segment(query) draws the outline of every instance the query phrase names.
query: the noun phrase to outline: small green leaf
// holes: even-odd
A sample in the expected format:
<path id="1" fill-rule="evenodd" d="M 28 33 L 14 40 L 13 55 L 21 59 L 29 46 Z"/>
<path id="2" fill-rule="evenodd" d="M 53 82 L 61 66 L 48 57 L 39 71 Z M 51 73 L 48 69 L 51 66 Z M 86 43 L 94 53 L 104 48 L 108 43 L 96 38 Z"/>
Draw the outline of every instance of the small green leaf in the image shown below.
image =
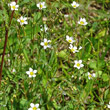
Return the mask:
<path id="1" fill-rule="evenodd" d="M 96 66 L 97 62 L 96 61 L 92 61 L 90 62 L 89 63 L 89 67 L 93 69 L 96 69 L 98 67 Z"/>
<path id="2" fill-rule="evenodd" d="M 107 74 L 103 74 L 102 77 L 103 81 L 105 81 L 105 82 L 109 80 L 109 76 Z"/>
<path id="3" fill-rule="evenodd" d="M 24 56 L 27 62 L 29 63 L 29 59 L 27 53 L 25 49 L 23 49 Z"/>
<path id="4" fill-rule="evenodd" d="M 34 19 L 35 21 L 39 21 L 39 19 L 40 19 L 42 15 L 41 16 L 41 12 L 36 12 L 38 13 L 34 13 Z"/>
<path id="5" fill-rule="evenodd" d="M 58 57 L 65 59 L 69 58 L 68 57 L 66 51 L 68 50 L 63 50 L 58 53 Z"/>

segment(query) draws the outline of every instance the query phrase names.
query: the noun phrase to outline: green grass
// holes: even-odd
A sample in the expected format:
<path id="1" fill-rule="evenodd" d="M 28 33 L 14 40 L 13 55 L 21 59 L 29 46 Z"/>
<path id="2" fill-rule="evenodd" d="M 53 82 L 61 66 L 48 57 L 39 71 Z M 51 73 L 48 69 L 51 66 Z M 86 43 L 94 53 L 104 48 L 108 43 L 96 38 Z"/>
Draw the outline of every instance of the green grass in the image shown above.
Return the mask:
<path id="1" fill-rule="evenodd" d="M 38 103 L 40 104 L 39 108 L 42 110 L 108 110 L 107 105 L 110 100 L 110 34 L 109 36 L 110 30 L 110 16 L 109 12 L 110 4 L 109 0 L 75 0 L 81 5 L 75 9 L 71 7 L 72 0 L 46 0 L 46 4 L 47 8 L 40 11 L 35 5 L 40 2 L 37 0 L 18 0 L 19 10 L 15 11 L 13 19 L 11 25 L 9 29 L 8 40 L 4 62 L 3 70 L 2 75 L 2 81 L 0 91 L 0 110 L 28 110 L 30 107 L 30 103 Z M 11 11 L 7 4 L 11 2 L 11 0 L 1 0 L 0 3 L 0 63 L 1 61 L 2 55 L 5 37 L 5 26 L 8 26 L 11 14 Z M 72 44 L 78 47 L 82 46 L 82 49 L 77 53 L 72 53 L 69 48 L 69 44 L 66 40 L 66 35 L 72 36 L 77 41 Z M 40 44 L 44 38 L 52 41 L 51 44 L 52 48 L 44 50 Z M 28 24 L 21 26 L 16 20 L 21 16 L 28 17 Z M 26 73 L 30 67 L 37 71 L 35 78 L 30 78 Z M 78 69 L 74 67 L 74 60 L 82 60 L 84 67 L 78 70 Z M 81 17 L 86 19 L 88 23 L 86 26 L 81 26 L 77 23 Z M 88 72 L 97 74 L 95 78 L 88 80 Z M 46 24 L 48 28 L 47 32 L 41 30 L 41 25 L 43 26 Z M 69 14 L 69 17 L 65 18 L 64 15 Z M 11 72 L 14 68 L 17 72 Z"/>

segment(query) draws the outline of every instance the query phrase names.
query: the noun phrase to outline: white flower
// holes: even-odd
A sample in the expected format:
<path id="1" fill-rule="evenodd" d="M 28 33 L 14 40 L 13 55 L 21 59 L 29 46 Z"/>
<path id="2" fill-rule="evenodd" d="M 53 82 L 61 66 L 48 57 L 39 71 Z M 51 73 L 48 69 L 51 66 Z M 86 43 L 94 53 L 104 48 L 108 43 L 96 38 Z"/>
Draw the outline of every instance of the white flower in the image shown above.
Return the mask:
<path id="1" fill-rule="evenodd" d="M 80 18 L 80 21 L 79 19 L 78 24 L 83 25 L 87 25 L 89 23 L 87 23 L 85 18 Z"/>
<path id="2" fill-rule="evenodd" d="M 107 107 L 110 108 L 110 100 L 108 105 L 107 103 Z"/>
<path id="3" fill-rule="evenodd" d="M 26 20 L 28 19 L 26 17 L 22 17 L 22 16 L 16 21 L 20 22 L 20 25 L 28 24 L 28 22 Z"/>
<path id="4" fill-rule="evenodd" d="M 13 73 L 17 71 L 13 68 L 12 71 Z"/>
<path id="5" fill-rule="evenodd" d="M 72 75 L 71 78 L 74 78 L 74 75 Z"/>
<path id="6" fill-rule="evenodd" d="M 46 2 L 41 2 L 37 4 L 37 7 L 40 9 L 46 8 L 45 3 Z"/>
<path id="7" fill-rule="evenodd" d="M 64 15 L 65 19 L 66 18 L 70 16 L 67 14 Z"/>
<path id="8" fill-rule="evenodd" d="M 44 38 L 44 42 L 39 43 L 45 48 L 43 49 L 50 48 L 51 48 L 51 45 L 48 44 L 52 41 L 50 40 L 46 40 L 48 39 Z"/>
<path id="9" fill-rule="evenodd" d="M 79 69 L 85 65 L 82 64 L 82 60 L 78 60 L 80 61 L 76 60 L 74 61 L 75 63 L 74 67 L 78 68 Z"/>
<path id="10" fill-rule="evenodd" d="M 72 44 L 74 42 L 76 41 L 72 39 L 74 38 L 73 37 L 69 37 L 67 34 L 66 39 L 67 41 Z"/>
<path id="11" fill-rule="evenodd" d="M 80 50 L 83 48 L 80 46 L 79 49 Z"/>
<path id="12" fill-rule="evenodd" d="M 76 8 L 80 5 L 74 1 L 73 2 L 72 4 L 71 4 L 73 8 Z"/>
<path id="13" fill-rule="evenodd" d="M 45 24 L 44 26 L 44 30 L 45 32 L 49 29 L 48 28 Z M 43 31 L 43 28 L 41 28 L 41 31 Z"/>
<path id="14" fill-rule="evenodd" d="M 31 107 L 27 110 L 40 110 L 39 105 L 40 104 L 35 104 L 31 103 L 30 105 Z"/>
<path id="15" fill-rule="evenodd" d="M 12 2 L 7 5 L 10 6 L 12 11 L 14 10 L 18 10 L 19 5 L 16 5 L 16 2 Z"/>
<path id="16" fill-rule="evenodd" d="M 11 62 L 9 58 L 8 61 L 9 64 Z"/>
<path id="17" fill-rule="evenodd" d="M 88 79 L 91 79 L 96 76 L 95 73 L 91 74 L 88 72 Z"/>
<path id="18" fill-rule="evenodd" d="M 34 70 L 31 68 L 28 69 L 30 70 L 25 72 L 29 75 L 30 79 L 32 77 L 36 77 L 35 73 L 37 73 L 37 70 Z"/>
<path id="19" fill-rule="evenodd" d="M 69 47 L 70 51 L 71 49 L 71 52 L 75 53 L 78 52 L 80 51 L 78 51 L 76 46 L 73 47 L 71 43 Z"/>

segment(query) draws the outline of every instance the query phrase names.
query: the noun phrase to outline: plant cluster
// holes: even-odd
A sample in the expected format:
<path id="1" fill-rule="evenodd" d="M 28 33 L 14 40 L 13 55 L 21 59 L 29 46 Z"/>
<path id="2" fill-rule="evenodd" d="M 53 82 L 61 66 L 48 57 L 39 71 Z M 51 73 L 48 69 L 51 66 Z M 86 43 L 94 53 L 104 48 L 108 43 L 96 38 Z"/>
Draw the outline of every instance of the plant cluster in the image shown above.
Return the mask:
<path id="1" fill-rule="evenodd" d="M 1 0 L 0 3 L 0 61 L 1 63 L 3 58 L 4 42 L 6 39 L 6 34 L 8 37 L 7 45 L 5 53 L 4 61 L 0 91 L 0 110 L 109 110 L 110 108 L 110 50 L 110 40 L 109 29 L 110 19 L 109 6 L 110 2 L 107 0 L 75 0 L 77 1 L 69 0 L 17 0 L 13 1 L 9 0 Z"/>

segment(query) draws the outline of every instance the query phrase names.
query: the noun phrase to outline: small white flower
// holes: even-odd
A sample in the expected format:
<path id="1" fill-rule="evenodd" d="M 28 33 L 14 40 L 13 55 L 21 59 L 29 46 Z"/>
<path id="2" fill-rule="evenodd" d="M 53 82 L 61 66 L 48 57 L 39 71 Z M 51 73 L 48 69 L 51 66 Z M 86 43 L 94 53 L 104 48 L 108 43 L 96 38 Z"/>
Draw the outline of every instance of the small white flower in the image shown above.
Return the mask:
<path id="1" fill-rule="evenodd" d="M 37 4 L 37 7 L 40 9 L 46 8 L 45 3 L 46 2 L 41 2 Z"/>
<path id="2" fill-rule="evenodd" d="M 44 26 L 44 30 L 45 32 L 49 29 L 48 28 L 45 24 Z M 41 31 L 43 31 L 43 28 L 41 28 Z"/>
<path id="3" fill-rule="evenodd" d="M 31 68 L 28 69 L 30 70 L 25 72 L 29 75 L 30 79 L 32 77 L 36 77 L 35 73 L 37 73 L 37 70 L 34 70 Z"/>
<path id="4" fill-rule="evenodd" d="M 70 51 L 71 49 L 71 52 L 75 53 L 78 52 L 80 51 L 78 51 L 76 46 L 73 47 L 71 43 L 69 47 Z"/>
<path id="5" fill-rule="evenodd" d="M 83 25 L 87 25 L 89 23 L 87 23 L 85 18 L 81 18 L 78 22 L 78 24 Z"/>
<path id="6" fill-rule="evenodd" d="M 110 100 L 108 105 L 107 103 L 107 107 L 110 108 Z"/>
<path id="7" fill-rule="evenodd" d="M 75 63 L 74 67 L 78 68 L 79 69 L 85 65 L 82 64 L 82 60 L 78 60 L 80 61 L 76 60 L 74 61 Z"/>
<path id="8" fill-rule="evenodd" d="M 74 1 L 73 2 L 72 4 L 71 4 L 73 8 L 75 8 L 79 7 L 79 4 Z"/>
<path id="9" fill-rule="evenodd" d="M 80 50 L 83 48 L 80 46 L 79 49 Z"/>
<path id="10" fill-rule="evenodd" d="M 28 19 L 26 17 L 22 17 L 22 16 L 17 20 L 20 24 L 21 25 L 28 24 L 28 22 L 26 20 Z"/>
<path id="11" fill-rule="evenodd" d="M 40 104 L 35 104 L 31 103 L 30 105 L 31 107 L 27 110 L 40 110 L 39 105 Z"/>
<path id="12" fill-rule="evenodd" d="M 64 95 L 65 97 L 66 93 L 65 90 L 64 92 L 63 90 L 62 95 Z"/>
<path id="13" fill-rule="evenodd" d="M 7 57 L 10 57 L 10 54 L 7 54 Z"/>
<path id="14" fill-rule="evenodd" d="M 9 67 L 11 63 L 10 59 L 8 59 L 7 64 Z"/>
<path id="15" fill-rule="evenodd" d="M 39 44 L 45 48 L 43 49 L 50 48 L 51 48 L 51 45 L 49 43 L 52 41 L 50 40 L 46 40 L 48 39 L 44 38 L 44 42 L 42 42 Z"/>
<path id="16" fill-rule="evenodd" d="M 13 11 L 14 10 L 18 10 L 19 5 L 16 5 L 16 2 L 12 2 L 7 5 L 12 8 L 10 9 Z"/>
<path id="17" fill-rule="evenodd" d="M 88 72 L 88 79 L 91 79 L 96 76 L 95 73 L 91 74 Z"/>
<path id="18" fill-rule="evenodd" d="M 72 75 L 71 78 L 74 78 L 74 75 Z"/>
<path id="19" fill-rule="evenodd" d="M 67 14 L 64 15 L 65 19 L 66 18 L 70 16 Z"/>
<path id="20" fill-rule="evenodd" d="M 13 68 L 12 71 L 13 73 L 17 71 Z"/>
<path id="21" fill-rule="evenodd" d="M 74 42 L 76 41 L 72 39 L 74 38 L 73 37 L 69 37 L 67 34 L 66 39 L 67 41 L 72 44 Z"/>

